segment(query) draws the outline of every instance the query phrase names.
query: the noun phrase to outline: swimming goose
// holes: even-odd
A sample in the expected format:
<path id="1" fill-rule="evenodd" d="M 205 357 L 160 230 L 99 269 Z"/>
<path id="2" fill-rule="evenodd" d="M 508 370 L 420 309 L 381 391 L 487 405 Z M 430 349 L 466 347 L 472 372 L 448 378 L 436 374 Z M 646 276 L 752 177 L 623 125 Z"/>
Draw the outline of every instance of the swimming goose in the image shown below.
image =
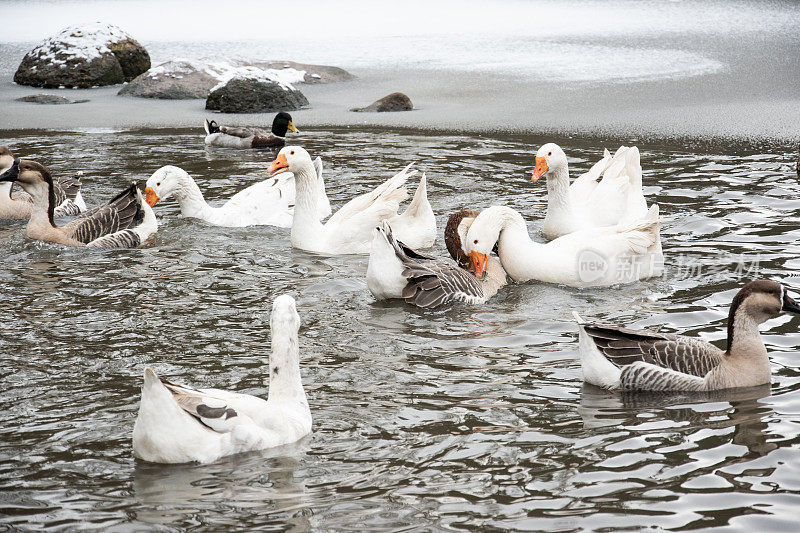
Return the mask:
<path id="1" fill-rule="evenodd" d="M 86 205 L 82 197 L 80 190 L 82 184 L 80 180 L 81 173 L 77 173 L 74 177 L 61 177 L 53 184 L 56 206 L 54 210 L 54 217 L 58 217 L 76 215 L 86 210 Z M 1 182 L 0 187 L 0 219 L 29 219 L 33 203 L 32 198 L 23 191 L 12 195 L 13 182 Z M 0 145 L 0 174 L 13 166 L 14 159 L 13 155 L 7 147 Z"/>
<path id="2" fill-rule="evenodd" d="M 581 288 L 613 285 L 635 281 L 661 275 L 663 268 L 663 258 L 659 234 L 660 222 L 657 205 L 653 205 L 645 218 L 626 225 L 580 230 L 545 243 L 531 241 L 524 219 L 518 212 L 508 207 L 494 206 L 481 212 L 468 230 L 466 244 L 477 275 L 481 276 L 486 268 L 487 259 L 496 243 L 500 262 L 510 278 L 519 282 L 533 280 Z"/>
<path id="3" fill-rule="evenodd" d="M 727 351 L 722 350 L 702 339 L 673 334 L 667 334 L 598 325 L 586 322 L 574 313 L 579 326 L 579 346 L 584 380 L 591 384 L 610 389 L 665 391 L 701 391 L 755 386 L 771 382 L 771 372 L 769 359 L 758 329 L 760 324 L 785 312 L 800 313 L 800 307 L 787 293 L 787 289 L 781 284 L 767 279 L 748 282 L 735 296 L 730 307 L 727 328 Z"/>
<path id="4" fill-rule="evenodd" d="M 151 208 L 144 202 L 135 182 L 108 202 L 83 213 L 64 226 L 57 226 L 54 221 L 55 197 L 53 180 L 48 170 L 42 165 L 32 161 L 16 159 L 11 168 L 0 175 L 0 182 L 18 182 L 21 186 L 33 199 L 31 215 L 26 228 L 26 235 L 32 239 L 72 246 L 84 246 L 110 248 L 133 247 L 138 246 L 157 230 L 157 222 Z"/>
<path id="5" fill-rule="evenodd" d="M 241 227 L 255 225 L 271 225 L 281 227 L 292 227 L 295 198 L 294 176 L 290 173 L 258 182 L 237 193 L 220 207 L 212 207 L 206 202 L 200 189 L 191 176 L 179 167 L 168 165 L 157 170 L 147 181 L 145 191 L 148 204 L 152 207 L 161 200 L 175 197 L 180 206 L 182 216 L 201 219 L 213 225 L 229 227 Z M 322 176 L 322 162 L 318 157 L 314 164 L 315 171 L 312 186 L 313 192 L 317 197 L 317 214 L 320 219 L 330 215 L 330 203 L 327 197 Z"/>
<path id="6" fill-rule="evenodd" d="M 314 171 L 310 156 L 302 147 L 290 146 L 282 149 L 269 168 L 270 176 L 276 176 L 285 172 L 292 172 L 295 177 L 297 196 L 291 235 L 291 242 L 293 247 L 316 253 L 329 255 L 369 253 L 373 230 L 383 220 L 395 217 L 400 203 L 408 197 L 404 183 L 417 171 L 409 171 L 410 165 L 375 189 L 351 200 L 330 217 L 324 225 L 314 214 L 318 212 L 319 206 L 318 198 L 313 189 Z M 418 247 L 429 240 L 428 232 L 407 234 L 395 232 L 398 239 L 410 242 L 409 247 Z M 404 224 L 404 229 L 413 228 L 419 231 L 415 223 Z"/>
<path id="7" fill-rule="evenodd" d="M 299 132 L 294 125 L 290 114 L 285 112 L 279 112 L 273 120 L 271 133 L 259 128 L 245 127 L 218 126 L 215 121 L 205 120 L 204 125 L 206 133 L 205 144 L 211 146 L 233 148 L 271 148 L 284 146 L 287 130 L 297 133 Z"/>
<path id="8" fill-rule="evenodd" d="M 472 273 L 472 265 L 462 245 L 468 229 L 479 212 L 468 210 L 462 210 L 449 216 L 445 231 L 445 242 L 449 253 L 458 265 L 422 254 L 406 246 L 394 238 L 390 222 L 383 220 L 382 225 L 375 230 L 366 277 L 368 288 L 376 299 L 404 299 L 407 303 L 425 308 L 431 308 L 457 301 L 473 304 L 484 303 L 506 284 L 506 275 L 499 261 L 491 256 L 488 260 L 485 275 L 481 280 Z"/>
<path id="9" fill-rule="evenodd" d="M 224 456 L 288 444 L 297 441 L 310 433 L 312 428 L 312 417 L 302 384 L 299 363 L 298 332 L 300 321 L 293 297 L 282 294 L 274 300 L 270 321 L 272 350 L 269 359 L 269 391 L 267 401 L 255 396 L 216 389 L 196 389 L 159 378 L 151 368 L 145 368 L 140 407 L 133 431 L 133 453 L 138 459 L 158 463 L 212 462 Z"/>
<path id="10" fill-rule="evenodd" d="M 549 240 L 583 229 L 611 226 L 643 218 L 647 212 L 647 204 L 642 191 L 642 175 L 638 148 L 634 147 L 620 147 L 613 157 L 605 149 L 604 157 L 587 172 L 579 177 L 570 185 L 567 157 L 556 143 L 547 143 L 537 151 L 532 181 L 535 182 L 542 177 L 546 177 L 548 196 L 548 206 L 542 229 L 543 236 Z"/>

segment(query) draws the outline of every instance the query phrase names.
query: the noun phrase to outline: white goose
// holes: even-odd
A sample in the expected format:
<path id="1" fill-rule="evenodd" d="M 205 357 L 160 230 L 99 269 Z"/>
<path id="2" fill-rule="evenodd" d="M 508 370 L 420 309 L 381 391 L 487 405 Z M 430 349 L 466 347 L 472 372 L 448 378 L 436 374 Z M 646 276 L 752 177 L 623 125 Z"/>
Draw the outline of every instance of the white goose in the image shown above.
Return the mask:
<path id="1" fill-rule="evenodd" d="M 582 288 L 628 283 L 660 275 L 663 269 L 663 258 L 659 235 L 660 222 L 657 205 L 653 205 L 645 218 L 626 225 L 577 231 L 546 243 L 539 243 L 531 240 L 524 220 L 518 212 L 508 207 L 496 206 L 483 210 L 474 221 L 467 234 L 467 245 L 477 276 L 482 275 L 489 255 L 496 243 L 502 266 L 513 280 L 520 282 L 533 280 Z"/>
<path id="2" fill-rule="evenodd" d="M 291 242 L 293 247 L 316 253 L 329 255 L 352 254 L 364 254 L 370 251 L 373 229 L 386 219 L 394 221 L 403 232 L 398 231 L 396 236 L 412 247 L 421 248 L 432 245 L 436 236 L 435 218 L 429 216 L 432 212 L 428 203 L 424 175 L 413 201 L 403 215 L 397 215 L 398 205 L 408 197 L 404 183 L 417 171 L 409 171 L 410 165 L 372 191 L 352 199 L 335 213 L 323 224 L 315 214 L 319 209 L 319 199 L 313 188 L 315 177 L 310 156 L 302 147 L 290 146 L 282 149 L 269 168 L 270 176 L 275 176 L 288 171 L 295 175 L 297 198 L 291 234 Z"/>
<path id="3" fill-rule="evenodd" d="M 587 172 L 579 177 L 570 185 L 567 157 L 556 143 L 547 143 L 536 152 L 533 183 L 545 175 L 547 181 L 548 201 L 547 211 L 543 224 L 542 233 L 545 238 L 552 239 L 583 229 L 611 226 L 644 218 L 647 212 L 647 204 L 642 191 L 642 174 L 638 149 L 634 147 L 620 147 L 613 157 L 605 149 L 604 157 Z"/>
<path id="4" fill-rule="evenodd" d="M 424 255 L 406 246 L 394 238 L 391 224 L 384 220 L 381 227 L 375 229 L 366 277 L 368 288 L 376 299 L 404 299 L 407 303 L 424 308 L 432 308 L 455 302 L 463 302 L 471 304 L 482 304 L 489 300 L 506 282 L 506 275 L 499 261 L 492 257 L 488 259 L 485 276 L 479 279 L 472 271 L 472 264 L 463 246 L 468 229 L 479 212 L 468 210 L 462 210 L 450 215 L 445 230 L 445 241 L 448 251 L 457 264 Z"/>
<path id="5" fill-rule="evenodd" d="M 585 382 L 609 389 L 666 391 L 703 391 L 762 385 L 771 382 L 771 369 L 767 353 L 758 329 L 760 324 L 785 312 L 800 314 L 800 306 L 788 295 L 785 287 L 779 283 L 767 280 L 758 280 L 746 284 L 735 296 L 730 307 L 727 330 L 727 351 L 722 350 L 700 338 L 599 325 L 586 322 L 573 312 L 579 326 L 579 342 L 582 370 Z"/>
<path id="6" fill-rule="evenodd" d="M 197 184 L 187 172 L 179 167 L 168 165 L 159 169 L 147 180 L 145 192 L 148 204 L 152 207 L 160 200 L 175 197 L 180 206 L 182 216 L 200 219 L 212 225 L 231 227 L 241 227 L 255 225 L 271 225 L 281 227 L 292 227 L 295 198 L 295 180 L 292 174 L 272 178 L 256 183 L 237 193 L 220 207 L 212 207 L 205 200 Z M 322 176 L 322 162 L 318 157 L 314 162 L 314 175 L 311 185 L 312 193 L 317 199 L 317 217 L 323 218 L 329 215 L 331 211 Z"/>
<path id="7" fill-rule="evenodd" d="M 145 369 L 140 408 L 133 432 L 133 452 L 136 457 L 146 461 L 160 463 L 212 462 L 224 456 L 283 445 L 295 442 L 312 432 L 312 418 L 307 399 L 302 385 L 299 364 L 298 331 L 300 322 L 293 297 L 283 294 L 274 300 L 270 322 L 272 341 L 272 351 L 269 358 L 269 393 L 267 401 L 255 396 L 216 389 L 195 389 L 161 379 L 149 368 Z"/>

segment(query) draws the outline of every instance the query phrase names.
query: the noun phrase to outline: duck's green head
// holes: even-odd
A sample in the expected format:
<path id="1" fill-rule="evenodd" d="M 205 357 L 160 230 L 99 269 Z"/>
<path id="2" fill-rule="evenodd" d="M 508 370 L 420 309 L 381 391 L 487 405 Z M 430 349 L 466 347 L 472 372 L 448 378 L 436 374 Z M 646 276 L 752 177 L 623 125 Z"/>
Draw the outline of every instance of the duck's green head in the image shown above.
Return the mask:
<path id="1" fill-rule="evenodd" d="M 285 137 L 288 130 L 299 134 L 299 130 L 294 126 L 291 115 L 285 112 L 281 112 L 276 115 L 272 125 L 272 133 L 280 137 Z"/>

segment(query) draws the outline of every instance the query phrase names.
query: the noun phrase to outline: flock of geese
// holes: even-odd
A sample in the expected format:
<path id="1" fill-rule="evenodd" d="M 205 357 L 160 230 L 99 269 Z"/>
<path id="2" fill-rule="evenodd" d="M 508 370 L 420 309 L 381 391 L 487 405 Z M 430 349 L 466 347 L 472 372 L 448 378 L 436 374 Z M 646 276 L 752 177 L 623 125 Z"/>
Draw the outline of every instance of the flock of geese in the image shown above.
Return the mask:
<path id="1" fill-rule="evenodd" d="M 147 180 L 143 196 L 135 182 L 105 203 L 88 210 L 81 194 L 80 176 L 54 179 L 46 167 L 38 162 L 15 158 L 8 148 L 0 146 L 0 219 L 28 219 L 26 233 L 29 238 L 68 246 L 138 247 L 159 228 L 152 207 L 171 198 L 179 204 L 182 217 L 199 219 L 211 225 L 234 227 L 261 225 L 291 227 L 291 247 L 324 255 L 370 254 L 365 282 L 376 299 L 401 299 L 411 305 L 430 309 L 459 302 L 468 305 L 485 303 L 509 282 L 535 281 L 582 288 L 618 285 L 662 275 L 664 261 L 659 233 L 661 221 L 657 204 L 648 205 L 642 189 L 642 171 L 637 147 L 621 147 L 613 155 L 607 151 L 587 172 L 571 181 L 565 152 L 552 142 L 537 150 L 532 180 L 546 179 L 548 204 L 541 234 L 548 242 L 533 241 L 523 216 L 511 207 L 495 206 L 482 210 L 463 209 L 449 216 L 443 234 L 451 261 L 420 251 L 432 247 L 437 237 L 436 217 L 428 200 L 426 175 L 421 174 L 413 197 L 401 214 L 400 207 L 409 197 L 405 184 L 418 173 L 409 165 L 371 191 L 354 198 L 333 212 L 325 188 L 322 161 L 299 146 L 284 146 L 287 131 L 297 132 L 289 114 L 279 113 L 270 132 L 254 128 L 225 127 L 206 120 L 206 145 L 232 148 L 283 147 L 269 167 L 267 179 L 253 184 L 216 207 L 208 204 L 195 180 L 181 168 L 164 165 Z M 292 443 L 311 432 L 312 417 L 300 377 L 298 331 L 300 321 L 293 298 L 285 294 L 274 299 L 271 320 L 270 386 L 268 400 L 218 389 L 197 389 L 168 381 L 146 368 L 140 408 L 133 432 L 133 454 L 144 460 L 161 463 L 210 462 L 226 455 Z M 785 312 L 800 313 L 800 307 L 778 281 L 758 280 L 746 284 L 733 299 L 728 318 L 727 351 L 694 337 L 601 325 L 585 321 L 575 312 L 584 381 L 607 389 L 674 391 L 700 391 L 752 386 L 771 382 L 770 364 L 758 325 Z M 75 216 L 61 226 L 55 219 Z M 15 182 L 23 191 L 11 191 Z"/>

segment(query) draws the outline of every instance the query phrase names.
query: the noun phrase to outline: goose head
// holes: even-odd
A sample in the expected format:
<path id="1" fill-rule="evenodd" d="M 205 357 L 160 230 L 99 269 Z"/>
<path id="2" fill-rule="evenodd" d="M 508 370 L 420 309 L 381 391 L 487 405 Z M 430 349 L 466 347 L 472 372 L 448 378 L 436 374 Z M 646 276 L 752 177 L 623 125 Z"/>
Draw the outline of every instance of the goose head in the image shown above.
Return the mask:
<path id="1" fill-rule="evenodd" d="M 146 201 L 150 207 L 154 207 L 159 200 L 166 199 L 172 196 L 180 196 L 187 179 L 192 180 L 186 171 L 176 166 L 168 165 L 155 171 L 147 181 L 145 189 Z"/>
<path id="2" fill-rule="evenodd" d="M 293 172 L 295 176 L 307 174 L 308 169 L 311 169 L 311 176 L 316 177 L 316 172 L 310 156 L 306 150 L 299 146 L 287 146 L 280 150 L 277 157 L 271 164 L 268 170 L 270 178 L 285 172 Z"/>
<path id="3" fill-rule="evenodd" d="M 535 167 L 531 182 L 535 182 L 543 176 L 549 177 L 554 174 L 560 174 L 562 169 L 567 170 L 567 159 L 565 154 L 561 148 L 555 143 L 547 143 L 540 148 L 536 153 L 535 160 Z"/>
<path id="4" fill-rule="evenodd" d="M 274 118 L 272 126 L 272 133 L 277 136 L 282 137 L 286 137 L 287 130 L 295 133 L 299 133 L 299 130 L 294 126 L 292 118 L 290 114 L 286 112 L 280 112 Z"/>
<path id="5" fill-rule="evenodd" d="M 510 209 L 502 206 L 493 206 L 482 211 L 471 223 L 467 231 L 465 242 L 465 248 L 471 261 L 474 274 L 480 279 L 485 279 L 487 263 L 489 254 L 496 249 L 500 233 L 505 223 L 505 212 Z"/>
<path id="6" fill-rule="evenodd" d="M 463 269 L 474 272 L 474 268 L 466 246 L 468 231 L 475 219 L 479 215 L 478 211 L 464 209 L 450 215 L 446 225 L 444 234 L 446 247 L 450 255 L 457 263 Z"/>
<path id="7" fill-rule="evenodd" d="M 785 312 L 800 314 L 800 305 L 789 296 L 787 288 L 780 283 L 769 280 L 757 280 L 748 283 L 737 293 L 732 302 L 730 312 L 731 319 L 740 313 L 744 313 L 753 319 L 758 325 Z"/>
<path id="8" fill-rule="evenodd" d="M 42 165 L 34 161 L 19 159 L 14 159 L 11 166 L 0 175 L 0 182 L 17 182 L 27 192 L 35 198 L 47 195 L 52 186 L 52 178 L 50 172 Z"/>

